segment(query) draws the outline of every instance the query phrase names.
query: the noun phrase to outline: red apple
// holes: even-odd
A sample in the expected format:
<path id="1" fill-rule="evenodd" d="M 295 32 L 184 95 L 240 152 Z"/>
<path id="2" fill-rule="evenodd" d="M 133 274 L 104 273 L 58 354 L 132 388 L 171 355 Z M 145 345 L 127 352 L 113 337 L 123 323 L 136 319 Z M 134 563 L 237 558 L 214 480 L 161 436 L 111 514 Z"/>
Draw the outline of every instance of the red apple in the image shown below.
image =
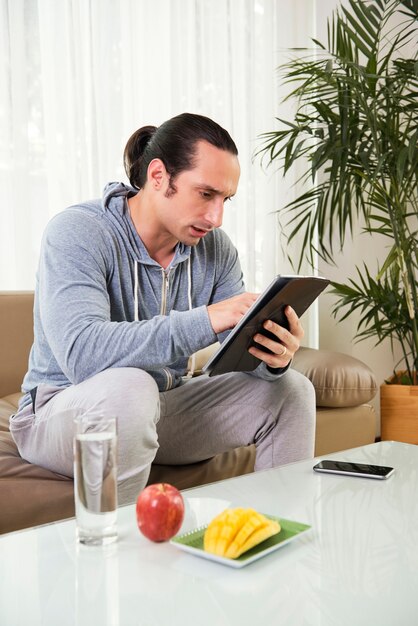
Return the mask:
<path id="1" fill-rule="evenodd" d="M 184 519 L 184 502 L 181 493 L 173 486 L 167 483 L 159 483 L 148 485 L 138 496 L 136 506 L 136 513 L 138 528 L 148 539 L 157 542 L 167 541 L 177 533 Z"/>

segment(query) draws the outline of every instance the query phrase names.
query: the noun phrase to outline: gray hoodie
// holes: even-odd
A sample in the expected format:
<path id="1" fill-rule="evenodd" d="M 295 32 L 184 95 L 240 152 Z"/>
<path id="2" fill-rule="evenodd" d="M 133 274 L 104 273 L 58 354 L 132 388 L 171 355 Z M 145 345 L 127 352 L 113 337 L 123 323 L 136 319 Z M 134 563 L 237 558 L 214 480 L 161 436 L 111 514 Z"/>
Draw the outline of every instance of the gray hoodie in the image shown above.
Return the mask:
<path id="1" fill-rule="evenodd" d="M 78 383 L 108 368 L 135 367 L 148 371 L 155 379 L 160 390 L 167 390 L 178 385 L 186 371 L 189 356 L 219 339 L 212 330 L 206 306 L 245 291 L 236 248 L 220 228 L 210 232 L 194 248 L 178 242 L 172 263 L 165 270 L 150 257 L 131 220 L 126 199 L 138 191 L 121 183 L 110 183 L 105 189 L 103 198 L 70 207 L 55 216 L 48 224 L 43 237 L 35 296 L 34 321 L 35 338 L 22 388 L 26 393 L 43 383 L 56 387 L 63 387 Z M 265 378 L 277 377 L 263 366 L 256 369 L 256 374 Z M 20 409 L 31 401 L 28 393 L 22 400 Z"/>

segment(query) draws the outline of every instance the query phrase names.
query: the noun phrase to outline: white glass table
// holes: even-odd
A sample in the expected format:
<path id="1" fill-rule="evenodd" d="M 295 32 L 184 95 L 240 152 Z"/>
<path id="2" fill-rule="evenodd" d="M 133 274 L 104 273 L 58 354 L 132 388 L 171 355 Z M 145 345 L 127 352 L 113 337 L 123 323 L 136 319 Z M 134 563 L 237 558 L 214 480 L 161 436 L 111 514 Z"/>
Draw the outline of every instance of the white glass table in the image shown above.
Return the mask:
<path id="1" fill-rule="evenodd" d="M 119 543 L 103 548 L 76 546 L 74 519 L 0 536 L 0 624 L 5 626 L 130 625 L 158 626 L 301 625 L 340 626 L 412 626 L 418 623 L 418 447 L 403 443 L 383 442 L 327 456 L 336 459 L 395 466 L 395 474 L 385 481 L 313 473 L 311 460 L 183 491 L 187 512 L 182 532 L 206 523 L 219 511 L 230 506 L 251 506 L 262 512 L 310 524 L 311 530 L 277 551 L 241 569 L 235 569 L 188 554 L 167 543 L 154 545 L 137 531 L 134 505 L 119 509 Z"/>

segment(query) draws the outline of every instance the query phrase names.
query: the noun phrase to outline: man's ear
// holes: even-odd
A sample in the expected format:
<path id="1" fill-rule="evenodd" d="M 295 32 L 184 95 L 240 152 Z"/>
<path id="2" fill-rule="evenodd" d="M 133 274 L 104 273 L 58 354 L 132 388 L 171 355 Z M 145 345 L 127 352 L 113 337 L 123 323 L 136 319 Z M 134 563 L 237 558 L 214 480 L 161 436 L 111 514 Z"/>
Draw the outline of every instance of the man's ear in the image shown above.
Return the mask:
<path id="1" fill-rule="evenodd" d="M 168 173 L 162 160 L 157 158 L 155 158 L 149 163 L 147 173 L 147 179 L 150 183 L 153 188 L 157 190 L 163 187 L 165 182 L 168 177 Z"/>

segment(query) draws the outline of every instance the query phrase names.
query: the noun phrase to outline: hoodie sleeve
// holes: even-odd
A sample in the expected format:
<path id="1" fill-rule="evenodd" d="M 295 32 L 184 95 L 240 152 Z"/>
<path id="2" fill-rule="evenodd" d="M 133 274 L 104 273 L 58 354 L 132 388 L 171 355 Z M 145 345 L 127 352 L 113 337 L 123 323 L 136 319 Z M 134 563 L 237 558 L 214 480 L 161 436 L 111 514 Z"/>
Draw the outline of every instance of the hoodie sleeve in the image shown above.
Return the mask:
<path id="1" fill-rule="evenodd" d="M 39 312 L 44 335 L 58 365 L 71 383 L 76 384 L 107 368 L 116 367 L 137 367 L 148 370 L 160 368 L 194 352 L 216 340 L 205 306 L 182 312 L 172 311 L 168 316 L 157 316 L 147 321 L 111 321 L 111 305 L 107 287 L 114 264 L 118 262 L 116 248 L 110 244 L 107 233 L 100 227 L 100 219 L 76 208 L 71 208 L 57 215 L 49 224 L 45 232 L 42 248 L 38 279 Z"/>

